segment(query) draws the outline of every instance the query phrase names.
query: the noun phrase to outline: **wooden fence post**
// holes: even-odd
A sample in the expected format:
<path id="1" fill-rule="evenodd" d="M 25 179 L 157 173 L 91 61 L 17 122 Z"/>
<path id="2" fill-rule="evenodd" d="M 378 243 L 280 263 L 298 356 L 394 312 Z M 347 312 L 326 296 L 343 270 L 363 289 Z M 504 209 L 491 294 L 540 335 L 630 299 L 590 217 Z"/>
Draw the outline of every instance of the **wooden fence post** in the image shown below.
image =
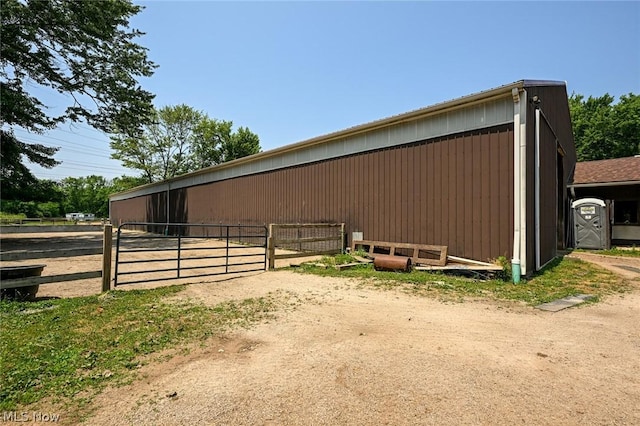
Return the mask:
<path id="1" fill-rule="evenodd" d="M 341 229 L 340 233 L 341 237 L 341 243 L 340 252 L 343 253 L 345 252 L 345 224 L 343 223 L 341 223 Z"/>
<path id="2" fill-rule="evenodd" d="M 107 223 L 104 227 L 103 242 L 103 254 L 102 277 L 102 291 L 105 292 L 111 290 L 111 271 L 112 249 L 112 225 Z"/>
<path id="3" fill-rule="evenodd" d="M 274 269 L 275 267 L 275 250 L 274 243 L 273 228 L 273 224 L 269 224 L 268 248 L 268 263 L 267 270 Z"/>

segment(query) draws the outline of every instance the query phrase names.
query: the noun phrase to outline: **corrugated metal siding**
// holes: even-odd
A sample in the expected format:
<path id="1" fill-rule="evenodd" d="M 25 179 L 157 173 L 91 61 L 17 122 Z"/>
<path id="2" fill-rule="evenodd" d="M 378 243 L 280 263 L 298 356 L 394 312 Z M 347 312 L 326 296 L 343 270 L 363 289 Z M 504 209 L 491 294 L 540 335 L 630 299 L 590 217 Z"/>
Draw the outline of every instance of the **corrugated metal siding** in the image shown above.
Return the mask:
<path id="1" fill-rule="evenodd" d="M 257 224 L 296 222 L 345 222 L 349 239 L 352 231 L 363 231 L 366 239 L 427 244 L 448 245 L 450 254 L 482 260 L 511 255 L 513 224 L 512 204 L 513 184 L 513 125 L 506 125 L 487 129 L 304 165 L 186 188 L 186 216 L 191 223 L 210 222 Z M 124 200 L 118 212 L 129 213 L 129 200 Z M 130 208 L 137 209 L 137 203 Z"/>
<path id="2" fill-rule="evenodd" d="M 562 192 L 562 206 L 557 201 L 553 207 L 549 204 L 541 205 L 541 257 L 542 264 L 556 256 L 556 239 L 566 241 L 567 227 L 568 222 L 567 217 L 570 213 L 567 207 L 567 197 L 566 184 L 572 176 L 576 161 L 576 156 L 565 86 L 537 86 L 529 87 L 525 86 L 529 100 L 538 95 L 540 102 L 539 106 L 550 123 L 550 127 L 558 138 L 558 142 L 565 151 L 562 168 L 563 173 L 562 182 L 558 182 L 558 190 Z M 527 187 L 530 188 L 527 193 L 527 264 L 531 265 L 528 272 L 533 271 L 535 264 L 535 218 L 534 214 L 535 196 L 535 147 L 534 143 L 535 131 L 535 109 L 532 105 L 527 111 Z M 557 147 L 553 140 L 544 140 L 541 144 L 541 158 L 547 159 L 541 166 L 540 175 L 553 179 L 554 185 L 544 181 L 541 187 L 541 199 L 546 199 L 556 193 L 555 178 L 557 171 L 557 162 L 555 158 Z M 564 218 L 564 224 L 558 224 L 558 214 Z M 554 206 L 563 211 L 556 211 Z M 547 133 L 546 138 L 551 139 Z"/>
<path id="3" fill-rule="evenodd" d="M 238 164 L 229 163 L 174 178 L 169 182 L 164 182 L 136 190 L 131 193 L 117 194 L 111 197 L 114 201 L 166 190 L 169 185 L 173 189 L 189 187 L 242 176 L 255 173 L 259 173 L 351 155 L 379 149 L 389 148 L 415 142 L 458 133 L 492 127 L 513 122 L 511 93 L 507 91 L 498 98 L 493 97 L 467 105 L 461 109 L 444 110 L 419 118 L 412 118 L 408 121 L 393 124 L 350 135 L 332 137 L 328 135 L 325 140 L 309 146 L 301 146 L 293 151 L 258 154 L 250 163 Z"/>
<path id="4" fill-rule="evenodd" d="M 146 221 L 148 217 L 147 205 L 148 201 L 151 197 L 151 195 L 129 199 L 125 201 L 112 201 L 110 204 L 110 217 L 114 224 L 118 225 L 124 221 L 141 222 Z"/>
<path id="5" fill-rule="evenodd" d="M 540 128 L 540 198 L 539 202 L 540 216 L 540 251 L 541 255 L 540 260 L 542 266 L 555 257 L 557 250 L 557 231 L 558 187 L 556 165 L 557 167 L 557 159 L 556 140 L 554 135 L 544 119 L 541 119 Z"/>

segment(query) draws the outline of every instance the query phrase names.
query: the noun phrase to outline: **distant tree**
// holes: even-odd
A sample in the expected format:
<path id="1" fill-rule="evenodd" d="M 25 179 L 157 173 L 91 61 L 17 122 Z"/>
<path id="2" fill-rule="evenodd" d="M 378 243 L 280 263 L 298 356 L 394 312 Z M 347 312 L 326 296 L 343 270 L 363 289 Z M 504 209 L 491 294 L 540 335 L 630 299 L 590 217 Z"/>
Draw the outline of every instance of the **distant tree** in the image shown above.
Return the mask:
<path id="1" fill-rule="evenodd" d="M 59 182 L 48 180 L 37 180 L 35 184 L 29 188 L 29 192 L 25 192 L 23 200 L 12 200 L 4 199 L 0 200 L 0 211 L 4 213 L 23 214 L 27 217 L 60 217 L 69 212 L 78 212 L 93 213 L 100 217 L 109 217 L 109 196 L 115 193 L 122 192 L 146 183 L 146 179 L 142 177 L 122 176 L 109 180 L 100 176 L 92 175 L 92 176 L 76 178 L 72 177 L 66 178 Z"/>
<path id="2" fill-rule="evenodd" d="M 20 191 L 20 194 L 15 193 L 10 185 L 6 186 L 3 179 L 0 195 L 3 203 L 9 200 L 19 200 L 27 202 L 62 202 L 64 198 L 64 194 L 62 191 L 58 182 L 52 180 L 42 179 L 36 179 L 32 184 Z"/>
<path id="3" fill-rule="evenodd" d="M 184 104 L 175 106 L 167 106 L 155 111 L 153 122 L 145 126 L 143 133 L 135 136 L 120 133 L 111 137 L 112 158 L 120 160 L 125 167 L 141 171 L 148 183 L 164 180 L 189 171 L 189 161 L 197 127 L 203 119 L 202 113 Z"/>
<path id="4" fill-rule="evenodd" d="M 197 170 L 224 162 L 224 154 L 222 148 L 232 137 L 232 129 L 233 123 L 230 121 L 221 121 L 207 117 L 203 117 L 196 130 L 197 136 L 192 147 L 192 153 L 190 161 L 192 170 Z"/>
<path id="5" fill-rule="evenodd" d="M 608 94 L 598 97 L 590 97 L 585 100 L 584 96 L 573 93 L 569 99 L 569 104 L 578 161 L 584 161 L 625 157 L 640 154 L 640 95 L 631 94 L 621 96 L 618 103 L 613 104 L 614 98 Z"/>
<path id="6" fill-rule="evenodd" d="M 111 182 L 111 185 L 109 191 L 109 195 L 116 193 L 122 192 L 148 183 L 144 177 L 135 177 L 123 175 L 124 176 L 114 178 Z"/>
<path id="7" fill-rule="evenodd" d="M 220 121 L 215 119 L 211 119 L 205 116 L 197 129 L 196 138 L 192 147 L 191 171 L 197 170 L 237 159 L 261 152 L 261 148 L 258 135 L 252 132 L 247 127 L 239 127 L 235 134 L 232 130 L 233 122 L 229 121 Z"/>
<path id="8" fill-rule="evenodd" d="M 140 87 L 136 77 L 152 75 L 155 65 L 147 59 L 146 49 L 132 41 L 143 33 L 128 28 L 128 20 L 143 8 L 127 0 L 93 1 L 54 0 L 2 0 L 0 58 L 0 97 L 2 101 L 0 112 L 0 139 L 2 159 L 0 170 L 3 192 L 10 192 L 13 197 L 20 197 L 21 191 L 38 182 L 25 164 L 25 160 L 49 169 L 60 163 L 52 157 L 58 149 L 24 142 L 14 135 L 13 129 L 20 128 L 37 133 L 42 133 L 65 121 L 84 121 L 96 128 L 108 132 L 135 133 L 146 120 L 152 110 L 153 95 Z M 61 110 L 51 109 L 40 96 L 48 89 L 51 93 L 67 95 L 56 99 L 64 104 Z"/>
<path id="9" fill-rule="evenodd" d="M 65 195 L 63 206 L 65 212 L 75 212 L 92 213 L 99 217 L 109 217 L 109 210 L 108 199 L 111 189 L 111 183 L 102 176 L 92 175 L 87 177 L 69 177 L 62 180 L 60 185 Z"/>
<path id="10" fill-rule="evenodd" d="M 220 149 L 221 153 L 221 162 L 225 162 L 240 158 L 254 154 L 259 153 L 261 149 L 258 136 L 250 131 L 247 127 L 239 127 L 236 133 L 232 134 L 228 141 L 222 144 Z"/>
<path id="11" fill-rule="evenodd" d="M 235 134 L 232 130 L 233 123 L 209 118 L 206 114 L 183 104 L 163 107 L 155 112 L 153 123 L 146 125 L 142 134 L 134 136 L 125 134 L 117 134 L 111 137 L 112 158 L 120 160 L 126 168 L 140 170 L 147 183 L 165 180 L 179 175 L 255 153 L 260 152 L 259 137 L 243 126 Z"/>
<path id="12" fill-rule="evenodd" d="M 37 180 L 21 192 L 20 197 L 14 197 L 15 194 L 9 188 L 6 192 L 3 181 L 0 203 L 0 210 L 4 213 L 23 214 L 27 217 L 59 217 L 63 213 L 62 206 L 65 195 L 58 182 L 51 180 Z"/>

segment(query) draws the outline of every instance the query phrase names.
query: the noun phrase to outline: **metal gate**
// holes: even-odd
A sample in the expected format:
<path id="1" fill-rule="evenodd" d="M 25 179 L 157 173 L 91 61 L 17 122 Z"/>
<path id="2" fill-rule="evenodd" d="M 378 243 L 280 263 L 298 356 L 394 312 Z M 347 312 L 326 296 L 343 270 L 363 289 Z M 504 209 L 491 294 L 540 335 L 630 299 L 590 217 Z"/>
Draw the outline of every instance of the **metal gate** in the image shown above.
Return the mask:
<path id="1" fill-rule="evenodd" d="M 586 199 L 576 200 L 572 204 L 574 218 L 575 238 L 575 248 L 600 249 L 604 249 L 609 248 L 608 225 L 605 202 L 601 200 L 593 198 L 584 198 Z"/>
<path id="2" fill-rule="evenodd" d="M 120 225 L 117 232 L 114 286 L 147 282 L 194 278 L 266 270 L 268 229 L 264 226 L 204 224 L 127 222 Z"/>

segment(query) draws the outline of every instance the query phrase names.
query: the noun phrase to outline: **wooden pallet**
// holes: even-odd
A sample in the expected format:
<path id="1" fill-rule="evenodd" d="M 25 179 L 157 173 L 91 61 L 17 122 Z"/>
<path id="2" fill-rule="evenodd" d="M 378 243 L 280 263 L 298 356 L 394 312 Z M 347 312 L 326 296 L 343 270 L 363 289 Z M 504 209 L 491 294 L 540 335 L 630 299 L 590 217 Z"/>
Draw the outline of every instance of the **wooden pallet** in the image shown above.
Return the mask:
<path id="1" fill-rule="evenodd" d="M 445 266 L 447 261 L 447 246 L 429 245 L 375 241 L 363 240 L 353 240 L 351 247 L 352 253 L 360 247 L 366 251 L 370 257 L 374 257 L 379 254 L 402 256 L 410 257 L 413 265 L 424 265 Z M 434 254 L 435 252 L 438 258 L 426 257 L 427 254 Z"/>

